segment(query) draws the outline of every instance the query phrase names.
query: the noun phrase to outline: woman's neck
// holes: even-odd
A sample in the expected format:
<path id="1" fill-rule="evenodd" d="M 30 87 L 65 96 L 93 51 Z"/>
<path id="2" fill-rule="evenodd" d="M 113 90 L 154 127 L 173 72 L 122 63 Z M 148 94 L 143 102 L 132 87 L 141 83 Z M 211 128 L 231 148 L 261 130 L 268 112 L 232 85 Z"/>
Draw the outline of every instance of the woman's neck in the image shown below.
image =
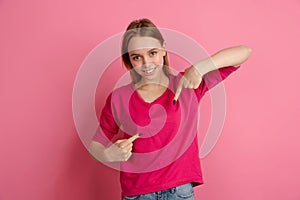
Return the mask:
<path id="1" fill-rule="evenodd" d="M 135 84 L 135 88 L 137 89 L 141 89 L 145 90 L 149 89 L 150 90 L 160 87 L 168 87 L 169 83 L 169 78 L 163 73 L 160 77 L 156 77 L 158 78 L 154 80 L 147 80 L 142 78 L 139 82 Z"/>

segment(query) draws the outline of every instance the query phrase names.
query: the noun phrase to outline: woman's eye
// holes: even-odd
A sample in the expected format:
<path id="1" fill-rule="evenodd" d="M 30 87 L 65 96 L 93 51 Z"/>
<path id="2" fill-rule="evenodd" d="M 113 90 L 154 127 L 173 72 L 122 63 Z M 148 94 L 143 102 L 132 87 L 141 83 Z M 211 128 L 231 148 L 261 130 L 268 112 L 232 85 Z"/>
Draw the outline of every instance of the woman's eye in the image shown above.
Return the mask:
<path id="1" fill-rule="evenodd" d="M 150 56 L 153 56 L 157 54 L 157 52 L 156 51 L 152 51 L 151 53 L 150 51 Z"/>
<path id="2" fill-rule="evenodd" d="M 135 56 L 131 58 L 135 61 L 136 61 L 140 59 L 140 57 L 139 56 Z"/>

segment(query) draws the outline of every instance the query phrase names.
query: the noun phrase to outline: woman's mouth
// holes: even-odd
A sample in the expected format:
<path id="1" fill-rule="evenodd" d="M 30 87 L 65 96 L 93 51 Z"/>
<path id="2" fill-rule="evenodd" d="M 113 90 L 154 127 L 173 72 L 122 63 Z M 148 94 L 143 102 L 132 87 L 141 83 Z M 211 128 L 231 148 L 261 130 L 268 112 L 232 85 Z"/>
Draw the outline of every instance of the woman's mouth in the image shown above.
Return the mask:
<path id="1" fill-rule="evenodd" d="M 142 72 L 143 70 L 144 74 L 148 76 L 153 74 L 155 70 L 157 67 L 153 67 L 151 68 L 143 69 Z"/>

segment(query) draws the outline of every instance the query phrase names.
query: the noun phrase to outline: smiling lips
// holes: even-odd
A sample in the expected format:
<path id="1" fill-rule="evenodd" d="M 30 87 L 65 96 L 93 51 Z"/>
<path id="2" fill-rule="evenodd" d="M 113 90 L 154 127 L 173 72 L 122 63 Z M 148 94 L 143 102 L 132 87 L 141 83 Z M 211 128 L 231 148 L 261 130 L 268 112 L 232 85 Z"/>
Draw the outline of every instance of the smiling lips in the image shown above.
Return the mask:
<path id="1" fill-rule="evenodd" d="M 157 67 L 158 66 L 147 69 L 143 69 L 142 71 L 146 74 L 144 75 L 151 75 Z"/>

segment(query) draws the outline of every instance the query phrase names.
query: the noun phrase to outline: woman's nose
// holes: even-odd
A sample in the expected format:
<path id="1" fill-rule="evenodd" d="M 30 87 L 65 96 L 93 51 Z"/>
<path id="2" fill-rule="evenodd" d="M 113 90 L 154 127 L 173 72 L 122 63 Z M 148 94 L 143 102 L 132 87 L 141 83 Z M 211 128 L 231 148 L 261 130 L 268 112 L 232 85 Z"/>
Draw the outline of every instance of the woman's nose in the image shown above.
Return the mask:
<path id="1" fill-rule="evenodd" d="M 150 63 L 150 57 L 149 59 L 146 55 L 143 59 L 143 64 L 145 65 L 149 63 Z"/>

